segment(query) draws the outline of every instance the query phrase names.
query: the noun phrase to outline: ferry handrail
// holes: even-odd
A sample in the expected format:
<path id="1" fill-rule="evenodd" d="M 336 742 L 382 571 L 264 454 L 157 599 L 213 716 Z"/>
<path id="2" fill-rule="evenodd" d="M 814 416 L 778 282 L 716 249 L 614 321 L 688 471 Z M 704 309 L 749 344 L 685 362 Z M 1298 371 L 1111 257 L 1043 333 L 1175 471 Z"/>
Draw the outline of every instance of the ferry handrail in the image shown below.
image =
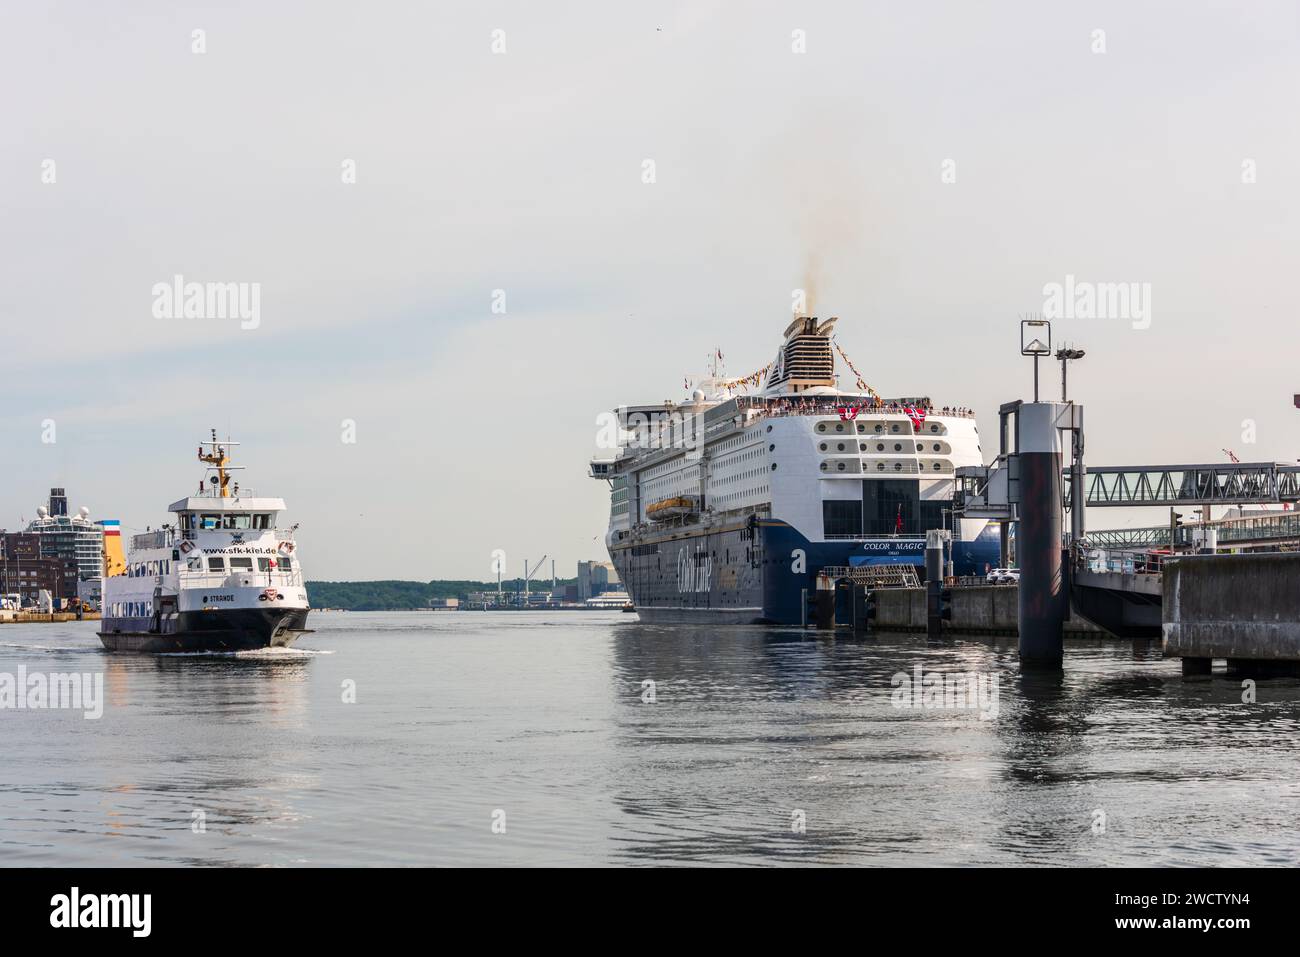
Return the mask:
<path id="1" fill-rule="evenodd" d="M 178 580 L 181 587 L 270 587 L 303 586 L 302 572 L 296 569 L 289 572 L 255 572 L 247 573 L 180 571 Z"/>

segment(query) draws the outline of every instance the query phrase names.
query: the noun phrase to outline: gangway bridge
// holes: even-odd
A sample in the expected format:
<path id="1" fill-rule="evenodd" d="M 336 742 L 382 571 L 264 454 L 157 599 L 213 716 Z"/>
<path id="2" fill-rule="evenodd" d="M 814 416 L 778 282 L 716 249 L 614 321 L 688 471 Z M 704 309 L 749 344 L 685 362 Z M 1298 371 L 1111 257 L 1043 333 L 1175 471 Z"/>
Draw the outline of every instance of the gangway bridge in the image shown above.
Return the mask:
<path id="1" fill-rule="evenodd" d="M 1214 530 L 1218 546 L 1249 548 L 1260 546 L 1275 548 L 1300 545 L 1300 511 L 1286 511 L 1241 516 L 1191 524 L 1177 527 L 1174 542 L 1177 547 L 1194 547 L 1204 531 Z M 1087 544 L 1095 548 L 1123 550 L 1138 549 L 1169 549 L 1171 527 L 1167 525 L 1087 531 Z"/>
<path id="2" fill-rule="evenodd" d="M 1265 462 L 1261 463 L 1224 463 L 1154 466 L 1087 466 L 1084 471 L 1087 507 L 1112 507 L 1265 504 L 1295 503 L 1300 500 L 1300 466 Z M 1070 508 L 1071 467 L 1064 468 L 1066 508 Z"/>
<path id="3" fill-rule="evenodd" d="M 1083 473 L 1086 507 L 1130 507 L 1198 505 L 1286 504 L 1300 502 L 1300 465 L 1273 463 L 1214 463 L 1208 464 L 1152 466 L 1087 466 Z M 966 517 L 1012 521 L 1018 498 L 1018 471 L 1014 455 L 1001 455 L 992 466 L 961 467 L 956 470 L 955 504 Z M 1065 508 L 1072 508 L 1073 468 L 1063 468 Z"/>
<path id="4" fill-rule="evenodd" d="M 1162 577 L 1157 558 L 1140 554 L 1144 549 L 1179 548 L 1188 549 L 1206 541 L 1205 531 L 1214 530 L 1219 546 L 1283 548 L 1300 545 L 1300 512 L 1287 511 L 1202 522 L 1127 529 L 1087 530 L 1081 514 L 1072 523 L 1069 592 L 1077 612 L 1121 637 L 1154 637 L 1160 635 Z M 1073 513 L 1073 492 L 1082 487 L 1085 508 L 1201 506 L 1206 513 L 1214 506 L 1287 505 L 1300 502 L 1300 465 L 1271 462 L 1082 467 L 1082 482 L 1075 481 L 1073 465 L 1062 468 L 1061 504 Z M 1003 524 L 1004 560 L 1006 564 L 1006 525 L 1020 518 L 1020 472 L 1017 454 L 1004 451 L 992 466 L 962 467 L 955 472 L 954 511 L 967 517 L 993 519 Z M 1099 550 L 1105 551 L 1107 560 L 1098 561 Z M 1077 449 L 1076 467 L 1082 457 Z"/>

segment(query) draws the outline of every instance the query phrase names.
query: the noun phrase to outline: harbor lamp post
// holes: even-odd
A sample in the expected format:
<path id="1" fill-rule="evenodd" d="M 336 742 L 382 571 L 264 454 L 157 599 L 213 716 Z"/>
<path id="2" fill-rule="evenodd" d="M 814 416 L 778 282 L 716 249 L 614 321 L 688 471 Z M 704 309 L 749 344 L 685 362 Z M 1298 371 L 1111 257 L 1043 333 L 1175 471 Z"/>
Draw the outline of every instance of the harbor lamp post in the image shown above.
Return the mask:
<path id="1" fill-rule="evenodd" d="M 1052 354 L 1050 321 L 1044 320 L 1021 320 L 1021 354 L 1034 357 L 1034 403 L 1039 401 L 1039 360 L 1041 356 Z"/>
<path id="2" fill-rule="evenodd" d="M 1068 361 L 1081 359 L 1085 354 L 1085 350 L 1067 347 L 1056 350 L 1055 357 L 1061 362 L 1062 374 L 1062 402 L 1068 402 L 1067 387 L 1067 365 Z"/>

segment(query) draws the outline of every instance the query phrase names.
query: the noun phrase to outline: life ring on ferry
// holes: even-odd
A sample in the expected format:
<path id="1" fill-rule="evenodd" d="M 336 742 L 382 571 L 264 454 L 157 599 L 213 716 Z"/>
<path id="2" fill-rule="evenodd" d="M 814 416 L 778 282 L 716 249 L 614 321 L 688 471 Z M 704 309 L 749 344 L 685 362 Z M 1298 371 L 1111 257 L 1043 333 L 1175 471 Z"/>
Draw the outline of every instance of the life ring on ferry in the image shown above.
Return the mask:
<path id="1" fill-rule="evenodd" d="M 295 548 L 295 543 L 286 540 L 277 543 L 277 551 L 283 555 L 291 555 Z"/>

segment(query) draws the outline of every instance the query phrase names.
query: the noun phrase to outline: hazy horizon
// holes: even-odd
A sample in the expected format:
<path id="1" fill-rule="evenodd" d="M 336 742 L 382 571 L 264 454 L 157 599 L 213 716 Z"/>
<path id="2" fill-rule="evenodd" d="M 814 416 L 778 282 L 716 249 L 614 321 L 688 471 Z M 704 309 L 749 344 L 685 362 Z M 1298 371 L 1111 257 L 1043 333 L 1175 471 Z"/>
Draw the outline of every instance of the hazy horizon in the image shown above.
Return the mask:
<path id="1" fill-rule="evenodd" d="M 126 534 L 170 520 L 165 506 L 189 493 L 203 473 L 193 451 L 211 427 L 240 441 L 245 487 L 286 499 L 309 579 L 491 579 L 492 550 L 506 550 L 508 578 L 546 553 L 569 578 L 578 560 L 603 559 L 608 490 L 586 476 L 601 411 L 677 397 L 716 347 L 736 378 L 772 359 L 798 287 L 813 293 L 810 314 L 839 317 L 837 339 L 876 390 L 974 407 L 991 457 L 1000 403 L 1029 395 L 1033 370 L 1018 354 L 1018 317 L 1043 311 L 1049 283 L 1135 283 L 1150 288 L 1147 320 L 1059 318 L 1053 334 L 1088 351 L 1070 370 L 1071 396 L 1087 406 L 1087 460 L 1095 465 L 1226 461 L 1294 461 L 1300 453 L 1294 325 L 1300 154 L 1300 14 L 1294 4 L 1080 5 L 1072 10 L 1023 2 L 981 9 L 967 4 L 673 3 L 629 11 L 586 2 L 550 9 L 514 2 L 443 11 L 388 4 L 153 5 L 115 10 L 88 3 L 21 5 L 0 42 L 0 78 L 10 93 L 0 156 L 3 189 L 0 528 L 19 529 L 56 485 L 97 518 L 120 518 Z M 179 275 L 196 282 L 261 284 L 259 319 L 158 317 L 156 286 Z M 1135 515 L 1089 514 L 1090 526 L 1162 523 L 1158 509 Z M 1043 366 L 1043 394 L 1058 393 L 1059 368 Z"/>

